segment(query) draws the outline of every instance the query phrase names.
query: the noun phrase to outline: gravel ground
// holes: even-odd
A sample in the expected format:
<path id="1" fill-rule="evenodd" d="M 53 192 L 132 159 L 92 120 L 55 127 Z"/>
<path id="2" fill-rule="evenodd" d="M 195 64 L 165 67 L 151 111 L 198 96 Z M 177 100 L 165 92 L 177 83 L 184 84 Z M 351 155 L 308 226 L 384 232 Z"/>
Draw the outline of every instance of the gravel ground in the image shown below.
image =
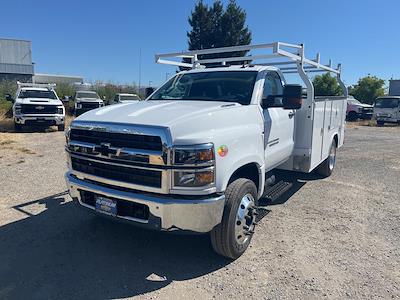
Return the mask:
<path id="1" fill-rule="evenodd" d="M 233 262 L 221 258 L 214 254 L 207 236 L 183 236 L 138 230 L 132 226 L 95 217 L 75 205 L 66 194 L 63 175 L 66 170 L 63 132 L 34 133 L 0 133 L 0 299 L 108 299 L 112 298 L 165 299 L 193 298 L 198 299 L 224 298 L 241 299 L 322 299 L 364 299 L 369 298 L 400 299 L 400 127 L 381 128 L 357 126 L 347 129 L 346 144 L 338 153 L 337 169 L 330 178 L 321 180 L 311 176 L 298 176 L 297 182 L 289 193 L 266 207 L 272 211 L 260 222 L 250 248 L 242 257 Z"/>

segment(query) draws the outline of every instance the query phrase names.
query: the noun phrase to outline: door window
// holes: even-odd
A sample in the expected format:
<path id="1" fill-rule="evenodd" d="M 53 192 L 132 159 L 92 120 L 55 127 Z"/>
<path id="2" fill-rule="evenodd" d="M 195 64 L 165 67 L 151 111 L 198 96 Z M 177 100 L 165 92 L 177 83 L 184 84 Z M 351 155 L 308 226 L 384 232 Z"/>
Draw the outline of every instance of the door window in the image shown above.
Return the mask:
<path id="1" fill-rule="evenodd" d="M 268 72 L 268 73 L 265 78 L 263 90 L 263 96 L 262 98 L 263 102 L 267 101 L 267 106 L 270 107 L 282 107 L 282 100 L 283 88 L 282 84 L 281 79 L 278 73 L 274 72 Z M 275 97 L 278 96 L 280 97 Z"/>

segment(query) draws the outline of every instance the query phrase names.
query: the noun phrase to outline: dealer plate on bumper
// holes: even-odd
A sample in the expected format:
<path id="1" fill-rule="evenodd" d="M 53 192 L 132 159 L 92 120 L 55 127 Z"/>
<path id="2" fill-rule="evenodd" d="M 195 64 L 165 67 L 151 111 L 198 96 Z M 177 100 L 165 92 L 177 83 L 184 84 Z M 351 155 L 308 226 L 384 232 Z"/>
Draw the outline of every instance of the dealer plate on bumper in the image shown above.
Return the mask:
<path id="1" fill-rule="evenodd" d="M 101 213 L 113 216 L 116 216 L 117 212 L 117 202 L 111 199 L 99 196 L 96 196 L 96 200 L 95 207 L 96 211 L 100 212 Z"/>

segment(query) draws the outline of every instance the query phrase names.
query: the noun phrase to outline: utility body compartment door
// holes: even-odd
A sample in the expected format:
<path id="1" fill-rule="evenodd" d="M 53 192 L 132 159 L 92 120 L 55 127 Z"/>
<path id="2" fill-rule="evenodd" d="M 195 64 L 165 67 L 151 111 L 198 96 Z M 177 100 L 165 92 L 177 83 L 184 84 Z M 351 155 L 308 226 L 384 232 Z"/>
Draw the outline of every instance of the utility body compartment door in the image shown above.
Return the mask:
<path id="1" fill-rule="evenodd" d="M 264 122 L 264 140 L 265 158 L 266 170 L 269 170 L 279 165 L 287 160 L 292 154 L 294 146 L 294 110 L 285 110 L 282 106 L 282 97 L 277 97 L 273 98 L 268 96 L 283 95 L 283 88 L 282 81 L 278 73 L 273 71 L 271 71 L 266 74 L 264 81 L 263 100 L 268 102 L 268 108 L 263 108 Z"/>

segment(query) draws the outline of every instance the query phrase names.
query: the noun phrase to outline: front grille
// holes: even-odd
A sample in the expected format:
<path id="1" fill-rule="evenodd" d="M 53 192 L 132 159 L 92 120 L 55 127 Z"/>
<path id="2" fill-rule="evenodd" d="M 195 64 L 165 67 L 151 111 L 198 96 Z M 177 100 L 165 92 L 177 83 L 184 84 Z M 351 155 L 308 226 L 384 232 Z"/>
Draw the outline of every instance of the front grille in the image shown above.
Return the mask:
<path id="1" fill-rule="evenodd" d="M 24 114 L 56 114 L 57 112 L 57 106 L 55 105 L 46 105 L 34 104 L 36 105 L 28 104 L 22 104 L 21 107 L 21 112 Z"/>
<path id="2" fill-rule="evenodd" d="M 373 108 L 362 108 L 362 112 L 365 113 L 373 113 Z"/>
<path id="3" fill-rule="evenodd" d="M 109 198 L 117 202 L 117 215 L 124 217 L 132 217 L 138 219 L 149 220 L 149 209 L 146 205 L 129 201 L 113 198 Z M 80 191 L 81 201 L 85 204 L 95 208 L 96 202 L 96 194 L 91 192 L 85 191 Z"/>
<path id="4" fill-rule="evenodd" d="M 120 166 L 99 162 L 90 161 L 73 157 L 72 156 L 71 161 L 73 170 L 84 173 L 108 179 L 134 184 L 147 186 L 157 188 L 161 188 L 162 173 L 161 171 L 149 170 Z"/>
<path id="5" fill-rule="evenodd" d="M 120 147 L 147 150 L 162 151 L 162 144 L 160 136 L 152 136 L 136 134 L 130 134 L 116 133 L 96 131 L 88 130 L 76 129 L 72 129 L 70 133 L 70 137 L 71 141 L 76 141 L 90 143 L 98 145 L 102 143 L 109 143 L 111 147 Z"/>
<path id="6" fill-rule="evenodd" d="M 94 109 L 99 107 L 99 103 L 97 102 L 81 102 L 80 104 L 82 105 L 82 109 Z"/>

